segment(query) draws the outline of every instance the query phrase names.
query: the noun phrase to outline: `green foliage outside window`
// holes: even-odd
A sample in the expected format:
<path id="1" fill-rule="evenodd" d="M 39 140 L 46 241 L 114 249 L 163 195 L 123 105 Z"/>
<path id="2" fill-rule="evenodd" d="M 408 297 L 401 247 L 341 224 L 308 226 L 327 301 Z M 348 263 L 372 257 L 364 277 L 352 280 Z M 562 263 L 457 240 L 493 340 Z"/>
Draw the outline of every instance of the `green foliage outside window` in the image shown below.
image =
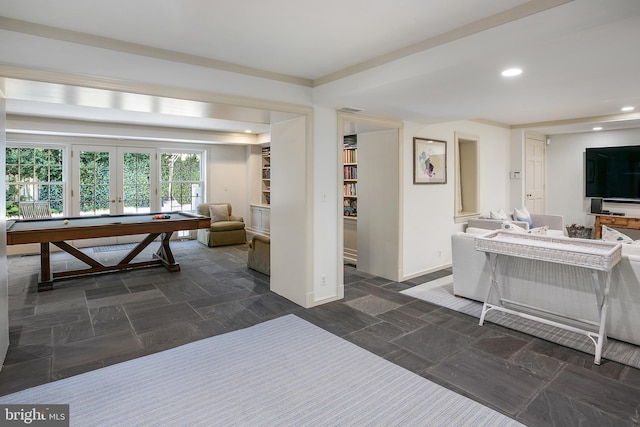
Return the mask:
<path id="1" fill-rule="evenodd" d="M 83 151 L 79 153 L 80 158 L 79 165 L 79 194 L 80 210 L 81 214 L 93 214 L 108 213 L 110 208 L 109 203 L 110 179 L 109 170 L 109 152 Z"/>
<path id="2" fill-rule="evenodd" d="M 63 195 L 64 185 L 62 164 L 63 160 L 63 149 L 6 147 L 5 151 L 6 155 L 6 216 L 10 218 L 19 216 L 19 202 L 26 201 L 48 201 L 53 215 L 63 214 Z"/>
<path id="3" fill-rule="evenodd" d="M 149 212 L 150 204 L 150 193 L 151 189 L 150 168 L 150 158 L 149 154 L 143 153 L 125 153 L 124 158 L 124 186 L 123 191 L 125 211 L 133 211 L 137 212 L 141 209 Z"/>
<path id="4" fill-rule="evenodd" d="M 19 217 L 19 201 L 48 201 L 53 215 L 62 215 L 64 211 L 63 149 L 43 148 L 6 147 L 6 214 L 9 219 Z M 201 157 L 200 153 L 161 153 L 160 183 L 163 211 L 184 210 L 194 210 L 197 202 L 201 200 L 203 187 Z M 79 194 L 80 214 L 95 214 L 108 213 L 110 209 L 110 161 L 108 152 L 80 151 L 79 156 Z M 126 153 L 124 159 L 124 177 L 123 199 L 125 210 L 149 209 L 151 196 L 150 159 L 149 154 L 133 153 Z"/>
<path id="5" fill-rule="evenodd" d="M 201 155 L 197 153 L 161 153 L 161 166 L 160 170 L 161 178 L 162 211 L 183 210 L 195 210 L 195 202 L 201 198 L 202 184 L 201 159 Z"/>

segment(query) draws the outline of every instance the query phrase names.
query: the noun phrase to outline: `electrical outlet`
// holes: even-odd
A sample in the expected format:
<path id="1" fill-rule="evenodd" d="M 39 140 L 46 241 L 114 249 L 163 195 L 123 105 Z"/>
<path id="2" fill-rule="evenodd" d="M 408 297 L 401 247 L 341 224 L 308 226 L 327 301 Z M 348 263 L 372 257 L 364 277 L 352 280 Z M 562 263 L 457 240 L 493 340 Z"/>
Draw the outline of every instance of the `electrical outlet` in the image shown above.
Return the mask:
<path id="1" fill-rule="evenodd" d="M 321 283 L 323 286 L 327 284 L 326 275 L 322 275 L 321 278 Z"/>

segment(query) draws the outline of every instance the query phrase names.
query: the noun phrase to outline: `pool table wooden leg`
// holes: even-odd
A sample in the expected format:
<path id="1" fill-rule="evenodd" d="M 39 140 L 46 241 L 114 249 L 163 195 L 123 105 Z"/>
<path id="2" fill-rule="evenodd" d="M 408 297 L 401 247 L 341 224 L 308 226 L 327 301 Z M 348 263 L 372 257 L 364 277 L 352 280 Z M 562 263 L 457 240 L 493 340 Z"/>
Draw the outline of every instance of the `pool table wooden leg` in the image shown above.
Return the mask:
<path id="1" fill-rule="evenodd" d="M 53 289 L 53 281 L 51 273 L 50 258 L 50 246 L 48 242 L 43 242 L 40 244 L 41 260 L 41 268 L 40 281 L 38 282 L 37 291 L 39 292 Z"/>
<path id="2" fill-rule="evenodd" d="M 180 265 L 176 262 L 170 247 L 169 243 L 172 232 L 162 233 L 161 241 L 161 245 L 155 255 L 156 258 L 160 259 L 165 267 L 171 272 L 175 272 L 180 271 Z"/>

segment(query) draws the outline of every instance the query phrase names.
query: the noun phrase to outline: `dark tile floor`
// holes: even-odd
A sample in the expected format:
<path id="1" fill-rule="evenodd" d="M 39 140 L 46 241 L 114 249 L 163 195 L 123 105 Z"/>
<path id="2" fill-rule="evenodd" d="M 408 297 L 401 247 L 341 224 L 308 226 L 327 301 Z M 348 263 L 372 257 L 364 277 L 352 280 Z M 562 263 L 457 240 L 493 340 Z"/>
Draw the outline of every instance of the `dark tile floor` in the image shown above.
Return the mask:
<path id="1" fill-rule="evenodd" d="M 640 370 L 604 360 L 601 366 L 594 366 L 592 356 L 491 324 L 479 328 L 477 319 L 400 294 L 402 290 L 451 273 L 448 269 L 400 283 L 358 272 L 353 266 L 345 266 L 345 299 L 309 309 L 304 309 L 269 291 L 269 277 L 246 269 L 247 245 L 208 249 L 193 240 L 171 244 L 183 270 L 170 274 L 161 269 L 148 269 L 61 282 L 54 291 L 35 293 L 39 261 L 38 256 L 9 256 L 11 343 L 4 367 L 0 373 L 0 396 L 9 393 L 251 325 L 286 314 L 292 313 L 426 378 L 532 426 L 623 426 L 640 425 Z M 53 257 L 54 269 L 70 267 L 75 261 L 66 254 L 56 253 Z M 110 251 L 94 254 L 105 258 L 119 256 L 122 252 Z"/>

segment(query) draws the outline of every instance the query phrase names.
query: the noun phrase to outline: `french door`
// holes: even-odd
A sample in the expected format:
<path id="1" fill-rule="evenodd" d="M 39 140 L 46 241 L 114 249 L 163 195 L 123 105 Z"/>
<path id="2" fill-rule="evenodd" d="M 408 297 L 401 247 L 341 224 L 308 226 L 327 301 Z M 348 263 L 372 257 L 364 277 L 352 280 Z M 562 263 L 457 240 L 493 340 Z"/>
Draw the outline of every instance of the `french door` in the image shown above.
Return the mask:
<path id="1" fill-rule="evenodd" d="M 159 211 L 157 191 L 158 176 L 156 156 L 156 150 L 152 148 L 117 147 L 101 146 L 78 146 L 72 146 L 72 187 L 70 208 L 72 216 L 87 216 L 92 215 L 146 213 Z M 93 245 L 122 243 L 123 239 L 131 241 L 131 237 L 126 236 L 122 238 L 105 239 L 86 243 Z"/>

